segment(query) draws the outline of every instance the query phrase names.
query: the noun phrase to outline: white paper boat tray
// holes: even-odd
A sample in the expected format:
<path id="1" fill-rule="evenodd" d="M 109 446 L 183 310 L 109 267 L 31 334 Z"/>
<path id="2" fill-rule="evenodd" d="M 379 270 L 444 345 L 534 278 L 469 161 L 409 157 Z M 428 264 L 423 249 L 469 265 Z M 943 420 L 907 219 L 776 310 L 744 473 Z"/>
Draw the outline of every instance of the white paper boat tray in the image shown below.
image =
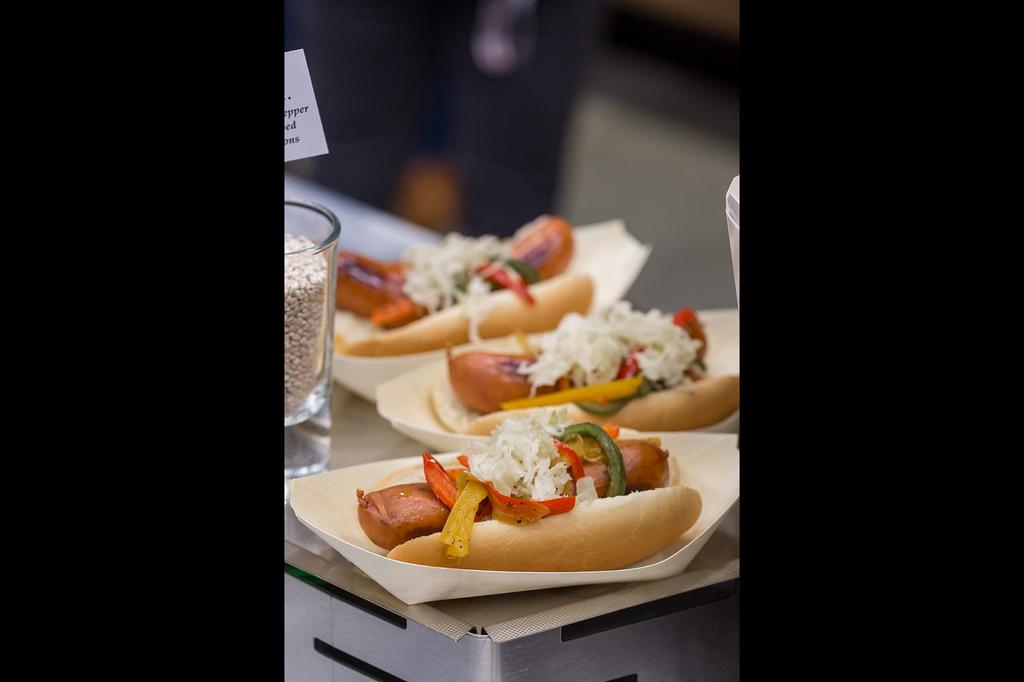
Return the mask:
<path id="1" fill-rule="evenodd" d="M 702 498 L 702 511 L 696 523 L 677 540 L 660 552 L 626 568 L 606 571 L 565 572 L 539 572 L 485 571 L 424 566 L 387 559 L 384 551 L 369 542 L 358 523 L 356 512 L 356 489 L 373 490 L 385 475 L 400 467 L 418 463 L 419 456 L 369 463 L 293 480 L 291 484 L 291 505 L 297 518 L 329 545 L 389 592 L 406 604 L 579 585 L 654 580 L 682 573 L 704 545 L 739 498 L 739 454 L 736 435 L 727 434 L 664 433 L 658 435 L 681 469 L 681 483 L 699 491 Z M 443 464 L 454 463 L 455 452 L 439 456 Z"/>

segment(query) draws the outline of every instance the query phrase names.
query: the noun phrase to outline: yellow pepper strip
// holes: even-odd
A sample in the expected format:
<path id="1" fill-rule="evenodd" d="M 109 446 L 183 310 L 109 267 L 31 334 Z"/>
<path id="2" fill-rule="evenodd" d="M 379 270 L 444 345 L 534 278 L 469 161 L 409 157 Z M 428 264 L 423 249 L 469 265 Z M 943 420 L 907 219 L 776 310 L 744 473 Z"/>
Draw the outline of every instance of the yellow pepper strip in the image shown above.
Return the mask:
<path id="1" fill-rule="evenodd" d="M 573 402 L 607 400 L 613 400 L 630 396 L 637 391 L 644 380 L 642 374 L 632 378 L 584 387 L 573 388 L 534 397 L 514 400 L 501 403 L 501 409 L 506 410 L 547 406 Z"/>
<path id="2" fill-rule="evenodd" d="M 528 356 L 532 359 L 536 358 L 535 352 L 531 346 L 529 340 L 526 335 L 522 330 L 517 328 L 515 332 L 516 341 L 522 350 L 524 354 Z"/>
<path id="3" fill-rule="evenodd" d="M 448 546 L 447 555 L 455 558 L 464 557 L 469 554 L 469 538 L 478 507 L 483 500 L 487 498 L 487 489 L 481 482 L 469 478 L 465 483 L 450 512 L 447 520 L 441 532 L 440 538 L 442 543 Z"/>
<path id="4" fill-rule="evenodd" d="M 565 443 L 574 449 L 583 461 L 587 463 L 601 462 L 605 460 L 605 456 L 603 451 L 597 441 L 591 438 L 585 438 L 578 434 L 572 434 L 566 438 Z"/>

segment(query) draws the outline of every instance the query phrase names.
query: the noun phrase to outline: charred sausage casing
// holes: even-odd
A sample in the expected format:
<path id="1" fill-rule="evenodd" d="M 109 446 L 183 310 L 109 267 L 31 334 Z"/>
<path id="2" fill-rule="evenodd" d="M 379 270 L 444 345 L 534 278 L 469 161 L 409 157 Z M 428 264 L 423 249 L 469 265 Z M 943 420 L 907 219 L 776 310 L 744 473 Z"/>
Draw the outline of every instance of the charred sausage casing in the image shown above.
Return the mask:
<path id="1" fill-rule="evenodd" d="M 668 453 L 648 440 L 622 440 L 617 442 L 622 454 L 626 477 L 626 486 L 627 492 L 655 489 L 667 486 L 669 481 Z M 598 497 L 606 496 L 610 480 L 607 465 L 602 462 L 584 464 L 584 474 L 594 479 Z"/>
<path id="2" fill-rule="evenodd" d="M 360 525 L 369 539 L 377 545 L 388 550 L 413 538 L 441 531 L 449 515 L 449 510 L 437 498 L 426 483 L 413 483 L 393 486 L 369 493 L 357 489 L 358 517 Z"/>
<path id="3" fill-rule="evenodd" d="M 483 413 L 499 411 L 501 402 L 528 397 L 531 386 L 529 379 L 517 371 L 522 364 L 531 361 L 526 355 L 506 355 L 482 352 L 470 352 L 449 359 L 448 365 L 450 383 L 458 399 L 468 408 Z"/>
<path id="4" fill-rule="evenodd" d="M 544 281 L 565 271 L 571 261 L 574 251 L 574 240 L 571 226 L 562 218 L 555 216 L 542 216 L 527 226 L 510 245 L 508 251 L 510 256 L 531 266 Z"/>
<path id="5" fill-rule="evenodd" d="M 376 309 L 398 302 L 405 297 L 403 293 L 404 276 L 401 264 L 389 264 L 380 262 L 343 249 L 338 255 L 338 264 L 336 302 L 337 307 L 351 311 L 361 316 L 370 317 Z"/>

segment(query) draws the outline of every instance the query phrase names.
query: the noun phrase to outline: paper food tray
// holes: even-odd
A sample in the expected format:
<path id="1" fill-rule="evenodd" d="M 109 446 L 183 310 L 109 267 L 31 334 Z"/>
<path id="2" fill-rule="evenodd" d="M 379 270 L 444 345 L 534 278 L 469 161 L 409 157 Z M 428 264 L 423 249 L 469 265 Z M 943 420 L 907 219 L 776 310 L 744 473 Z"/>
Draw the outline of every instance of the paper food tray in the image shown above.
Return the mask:
<path id="1" fill-rule="evenodd" d="M 572 572 L 525 572 L 473 570 L 424 566 L 387 559 L 385 551 L 371 543 L 359 526 L 357 515 L 356 488 L 373 491 L 385 476 L 400 467 L 418 464 L 421 458 L 412 457 L 353 466 L 291 481 L 291 505 L 298 519 L 343 556 L 389 592 L 407 604 L 577 585 L 655 580 L 683 572 L 739 498 L 739 455 L 736 436 L 727 434 L 653 433 L 644 435 L 659 437 L 680 468 L 681 484 L 696 489 L 702 497 L 702 510 L 697 522 L 674 542 L 659 552 L 629 567 L 615 570 Z M 443 464 L 455 464 L 454 454 L 437 456 Z"/>
<path id="2" fill-rule="evenodd" d="M 645 265 L 651 249 L 626 231 L 624 224 L 620 219 L 596 224 L 574 228 L 575 252 L 566 272 L 582 272 L 590 275 L 595 287 L 590 313 L 605 309 L 625 296 Z M 333 377 L 339 383 L 369 401 L 374 401 L 377 385 L 444 356 L 444 349 L 413 354 L 379 357 L 356 356 L 340 354 L 336 349 L 332 362 Z M 339 309 L 335 314 L 335 332 L 346 338 L 358 339 L 378 332 L 368 320 Z"/>

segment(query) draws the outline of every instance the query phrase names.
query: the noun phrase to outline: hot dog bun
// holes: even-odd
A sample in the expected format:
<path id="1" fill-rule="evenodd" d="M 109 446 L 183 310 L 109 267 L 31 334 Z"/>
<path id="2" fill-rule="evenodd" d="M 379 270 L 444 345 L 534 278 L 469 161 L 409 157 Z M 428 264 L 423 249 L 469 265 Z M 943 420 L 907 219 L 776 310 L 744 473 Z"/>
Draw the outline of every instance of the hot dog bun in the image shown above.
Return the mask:
<path id="1" fill-rule="evenodd" d="M 534 300 L 533 306 L 528 304 L 512 291 L 502 290 L 491 293 L 493 307 L 479 325 L 480 336 L 485 339 L 506 336 L 513 333 L 518 329 L 528 333 L 547 331 L 556 327 L 564 315 L 570 312 L 586 313 L 590 307 L 594 292 L 593 282 L 588 275 L 576 272 L 563 274 L 530 286 L 529 291 Z M 349 340 L 336 330 L 334 340 L 335 353 L 362 356 L 393 356 L 442 349 L 449 345 L 463 344 L 469 341 L 469 322 L 459 307 L 453 307 L 426 316 L 407 325 L 387 331 L 377 331 L 363 338 Z"/>
<path id="2" fill-rule="evenodd" d="M 700 516 L 702 501 L 698 491 L 690 487 L 672 486 L 578 504 L 571 512 L 546 517 L 529 524 L 512 526 L 492 519 L 474 524 L 470 536 L 469 555 L 461 559 L 449 558 L 439 533 L 412 539 L 392 549 L 387 556 L 391 559 L 430 566 L 505 571 L 576 571 L 611 570 L 630 565 L 665 548 L 692 526 Z"/>
<path id="3" fill-rule="evenodd" d="M 739 408 L 739 377 L 735 375 L 706 378 L 693 384 L 655 392 L 629 402 L 617 413 L 606 415 L 590 414 L 573 404 L 531 409 L 544 410 L 566 409 L 573 423 L 592 422 L 612 422 L 619 426 L 640 431 L 681 431 L 707 427 L 726 419 Z M 445 373 L 435 384 L 431 392 L 431 401 L 434 413 L 442 425 L 453 432 L 474 435 L 490 435 L 494 428 L 510 416 L 527 413 L 530 409 L 509 410 L 483 414 L 469 410 L 457 398 Z"/>

